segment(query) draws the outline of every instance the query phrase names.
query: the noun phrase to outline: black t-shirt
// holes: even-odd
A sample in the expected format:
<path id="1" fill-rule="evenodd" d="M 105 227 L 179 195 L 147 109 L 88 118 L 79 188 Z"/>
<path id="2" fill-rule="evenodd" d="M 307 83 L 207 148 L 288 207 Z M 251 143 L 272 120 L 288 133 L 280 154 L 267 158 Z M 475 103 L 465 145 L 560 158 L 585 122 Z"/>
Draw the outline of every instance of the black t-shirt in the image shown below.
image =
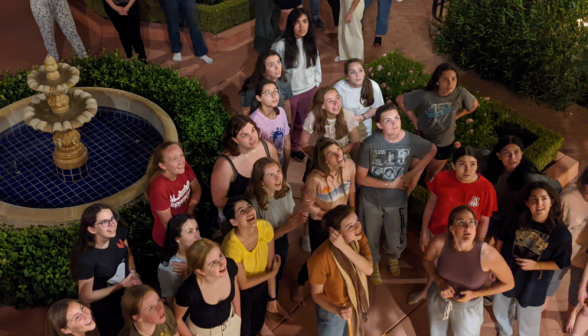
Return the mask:
<path id="1" fill-rule="evenodd" d="M 560 224 L 548 232 L 544 224 L 532 222 L 530 226 L 523 228 L 518 227 L 518 220 L 514 220 L 503 226 L 498 238 L 504 243 L 501 253 L 512 271 L 515 281 L 515 287 L 511 290 L 502 294 L 508 297 L 517 298 L 521 307 L 538 307 L 544 304 L 549 285 L 554 271 L 524 271 L 516 264 L 516 258 L 530 259 L 536 261 L 554 261 L 560 269 L 570 266 L 572 248 L 571 244 L 572 240 L 571 234 L 565 225 Z"/>
<path id="2" fill-rule="evenodd" d="M 192 323 L 200 328 L 210 329 L 218 326 L 225 322 L 230 317 L 231 305 L 235 295 L 234 280 L 238 272 L 237 264 L 231 259 L 227 257 L 227 268 L 231 283 L 231 291 L 228 297 L 224 300 L 215 305 L 210 305 L 204 301 L 200 287 L 194 274 L 189 276 L 180 287 L 175 296 L 176 303 L 180 306 L 185 307 L 189 307 L 188 310 Z"/>
<path id="3" fill-rule="evenodd" d="M 86 280 L 94 277 L 93 290 L 99 290 L 119 283 L 126 278 L 129 273 L 128 266 L 128 250 L 124 242 L 127 237 L 126 229 L 119 227 L 114 238 L 110 239 L 107 249 L 98 249 L 94 248 L 80 256 L 79 263 L 79 280 Z"/>

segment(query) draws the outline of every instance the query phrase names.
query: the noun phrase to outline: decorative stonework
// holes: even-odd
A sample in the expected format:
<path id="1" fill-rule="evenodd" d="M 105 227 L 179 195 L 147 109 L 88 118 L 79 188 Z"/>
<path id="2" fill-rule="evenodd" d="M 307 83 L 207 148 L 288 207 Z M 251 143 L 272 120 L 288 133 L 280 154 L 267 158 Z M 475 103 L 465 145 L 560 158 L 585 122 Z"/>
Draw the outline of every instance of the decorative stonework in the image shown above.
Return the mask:
<path id="1" fill-rule="evenodd" d="M 55 165 L 58 167 L 65 170 L 71 170 L 83 166 L 88 160 L 88 155 L 87 148 L 80 142 L 81 136 L 77 130 L 69 130 L 67 131 L 58 131 L 53 134 L 53 141 L 55 145 L 55 149 L 53 153 L 53 157 Z"/>

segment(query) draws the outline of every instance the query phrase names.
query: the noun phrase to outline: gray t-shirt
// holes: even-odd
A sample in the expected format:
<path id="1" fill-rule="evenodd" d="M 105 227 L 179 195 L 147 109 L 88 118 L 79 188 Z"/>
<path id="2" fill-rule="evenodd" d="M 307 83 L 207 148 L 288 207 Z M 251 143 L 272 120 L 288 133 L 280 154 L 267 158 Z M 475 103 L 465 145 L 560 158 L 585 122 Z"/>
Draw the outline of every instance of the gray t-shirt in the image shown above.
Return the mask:
<path id="1" fill-rule="evenodd" d="M 280 79 L 275 82 L 277 86 L 280 93 L 280 99 L 278 105 L 280 107 L 284 107 L 283 100 L 289 100 L 292 96 L 292 89 L 289 81 L 284 81 Z M 259 107 L 259 103 L 256 98 L 255 91 L 253 88 L 242 95 L 241 102 L 242 107 L 251 107 L 251 113 Z"/>
<path id="2" fill-rule="evenodd" d="M 284 225 L 289 215 L 293 212 L 295 205 L 292 194 L 292 190 L 290 186 L 290 189 L 284 197 L 277 199 L 273 198 L 269 198 L 268 203 L 266 206 L 266 210 L 261 210 L 255 198 L 251 199 L 251 203 L 253 207 L 256 211 L 258 219 L 263 219 L 267 221 L 271 224 L 274 229 L 278 228 Z"/>
<path id="3" fill-rule="evenodd" d="M 402 140 L 396 143 L 391 143 L 385 140 L 380 132 L 373 134 L 364 140 L 361 146 L 358 165 L 368 170 L 368 176 L 372 177 L 379 180 L 389 181 L 393 181 L 399 176 L 403 175 L 408 172 L 411 162 L 414 157 L 421 159 L 430 151 L 432 144 L 421 137 L 411 133 L 406 132 Z M 361 190 L 363 196 L 368 201 L 381 207 L 400 206 L 407 203 L 407 191 L 404 189 L 385 189 L 363 186 Z"/>
<path id="4" fill-rule="evenodd" d="M 454 132 L 456 121 L 456 113 L 465 108 L 469 111 L 472 109 L 476 99 L 469 91 L 462 87 L 458 86 L 448 97 L 440 97 L 435 91 L 418 90 L 404 94 L 405 105 L 407 110 L 412 110 L 417 115 L 419 132 L 422 136 L 439 147 L 443 147 L 451 145 L 455 139 Z"/>
<path id="5" fill-rule="evenodd" d="M 172 267 L 172 263 L 178 263 L 187 262 L 187 259 L 181 258 L 177 255 L 174 255 L 166 265 L 160 263 L 158 267 L 158 279 L 160 284 L 161 292 L 161 297 L 173 297 L 183 282 L 184 280 L 183 276 L 179 275 L 174 272 Z"/>

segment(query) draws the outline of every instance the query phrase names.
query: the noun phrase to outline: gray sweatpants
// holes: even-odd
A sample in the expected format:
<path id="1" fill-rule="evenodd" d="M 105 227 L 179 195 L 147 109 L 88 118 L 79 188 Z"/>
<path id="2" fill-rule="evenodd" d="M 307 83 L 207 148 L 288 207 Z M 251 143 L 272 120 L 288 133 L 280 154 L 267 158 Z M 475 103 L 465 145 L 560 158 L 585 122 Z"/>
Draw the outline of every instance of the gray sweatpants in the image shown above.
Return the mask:
<path id="1" fill-rule="evenodd" d="M 477 298 L 466 303 L 459 303 L 452 300 L 447 300 L 442 298 L 437 284 L 433 282 L 427 293 L 427 299 L 428 315 L 430 327 L 430 336 L 447 336 L 450 324 L 453 336 L 479 336 L 484 319 L 483 314 L 484 310 L 482 297 Z M 447 313 L 448 307 L 451 301 L 451 310 Z"/>
<path id="2" fill-rule="evenodd" d="M 516 316 L 518 327 L 518 336 L 536 336 L 540 334 L 542 306 L 532 307 L 521 307 L 516 298 L 509 298 L 501 294 L 494 295 L 493 304 L 493 310 L 497 323 L 498 334 L 502 336 L 509 336 L 513 334 L 512 325 Z"/>
<path id="3" fill-rule="evenodd" d="M 83 58 L 87 57 L 86 51 L 81 39 L 78 34 L 76 28 L 67 0 L 30 0 L 30 4 L 33 16 L 39 27 L 46 48 L 49 54 L 58 62 L 59 58 L 54 36 L 54 19 L 58 23 L 63 33 L 74 49 L 79 58 Z"/>
<path id="4" fill-rule="evenodd" d="M 384 248 L 389 259 L 399 259 L 402 252 L 406 247 L 407 243 L 406 226 L 407 228 L 407 204 L 395 207 L 381 207 L 366 200 L 362 192 L 360 196 L 359 214 L 359 218 L 364 228 L 365 233 L 368 240 L 374 264 L 380 263 L 381 256 L 379 250 L 380 234 L 383 225 L 385 229 L 386 241 Z"/>

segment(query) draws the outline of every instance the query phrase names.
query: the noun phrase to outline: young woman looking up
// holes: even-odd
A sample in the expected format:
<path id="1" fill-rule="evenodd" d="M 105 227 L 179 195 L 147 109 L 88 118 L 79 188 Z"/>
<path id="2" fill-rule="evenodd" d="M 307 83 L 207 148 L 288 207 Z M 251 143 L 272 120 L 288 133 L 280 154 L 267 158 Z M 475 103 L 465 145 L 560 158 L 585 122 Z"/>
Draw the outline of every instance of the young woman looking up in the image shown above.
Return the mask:
<path id="1" fill-rule="evenodd" d="M 264 323 L 266 312 L 278 313 L 280 308 L 277 299 L 275 278 L 279 270 L 281 262 L 280 256 L 274 254 L 273 228 L 269 222 L 257 218 L 256 211 L 244 196 L 235 196 L 228 201 L 223 211 L 226 218 L 234 228 L 225 236 L 222 246 L 223 253 L 229 258 L 233 259 L 237 265 L 238 269 L 237 279 L 241 293 L 242 315 L 241 336 L 254 336 L 259 334 L 263 336 L 274 335 Z"/>
<path id="2" fill-rule="evenodd" d="M 99 334 L 96 328 L 96 323 L 93 318 L 91 310 L 76 300 L 66 298 L 56 302 L 50 307 L 47 313 L 46 328 L 45 336 L 63 336 L 67 335 L 80 336 L 98 336 Z"/>
<path id="3" fill-rule="evenodd" d="M 518 214 L 517 207 L 520 203 L 524 201 L 524 186 L 530 183 L 541 181 L 546 182 L 555 190 L 559 193 L 561 190 L 561 186 L 558 181 L 541 174 L 530 160 L 524 155 L 524 147 L 522 141 L 517 137 L 509 135 L 501 137 L 490 154 L 487 160 L 487 164 L 483 174 L 494 186 L 497 195 L 498 203 L 498 211 L 493 214 L 490 221 L 489 228 L 487 236 L 491 238 L 495 236 L 501 229 L 503 222 Z"/>
<path id="4" fill-rule="evenodd" d="M 476 229 L 478 225 L 475 211 L 467 205 L 460 205 L 452 210 L 449 214 L 447 234 L 434 237 L 426 249 L 423 263 L 429 275 L 434 281 L 433 285 L 428 289 L 427 295 L 428 313 L 431 336 L 446 336 L 450 325 L 454 336 L 479 335 L 484 318 L 483 297 L 505 292 L 512 289 L 515 284 L 512 273 L 502 256 L 495 248 L 476 238 Z M 490 286 L 485 287 L 489 274 L 493 274 L 497 280 Z"/>
<path id="5" fill-rule="evenodd" d="M 319 139 L 324 137 L 333 139 L 339 144 L 342 149 L 344 154 L 350 154 L 353 149 L 358 149 L 360 141 L 360 137 L 358 131 L 358 124 L 353 112 L 342 108 L 341 100 L 338 91 L 330 86 L 325 86 L 316 91 L 313 101 L 312 109 L 305 121 L 301 140 L 303 150 L 309 154 L 313 154 L 313 147 Z"/>
<path id="6" fill-rule="evenodd" d="M 315 144 L 311 168 L 305 183 L 301 189 L 301 203 L 310 216 L 308 221 L 311 252 L 315 251 L 329 237 L 329 233 L 321 225 L 321 221 L 324 214 L 339 205 L 355 205 L 355 182 L 356 170 L 354 162 L 350 159 L 345 157 L 342 149 L 338 142 L 330 138 L 322 138 Z M 298 286 L 292 300 L 297 304 L 303 303 L 304 297 L 304 285 L 308 279 L 308 271 L 305 263 L 298 275 L 297 282 Z"/>
<path id="7" fill-rule="evenodd" d="M 323 216 L 322 223 L 329 232 L 329 240 L 323 243 L 313 254 L 308 261 L 312 297 L 317 305 L 316 311 L 318 335 L 322 336 L 331 335 L 335 336 L 351 334 L 361 336 L 365 335 L 364 325 L 368 318 L 369 296 L 367 278 L 373 271 L 371 253 L 367 239 L 362 231 L 362 226 L 351 205 L 338 205 Z M 352 330 L 348 330 L 347 320 L 351 321 Z"/>
<path id="8" fill-rule="evenodd" d="M 80 222 L 79 235 L 72 249 L 70 260 L 71 273 L 74 281 L 78 282 L 80 302 L 91 306 L 101 336 L 116 336 L 124 324 L 121 312 L 120 300 L 123 294 L 123 289 L 141 283 L 140 277 L 136 271 L 133 257 L 127 242 L 127 230 L 119 224 L 119 216 L 108 206 L 101 204 L 93 204 L 84 210 Z"/>
<path id="9" fill-rule="evenodd" d="M 202 189 L 192 169 L 185 159 L 183 151 L 179 144 L 174 142 L 167 141 L 157 146 L 149 162 L 147 172 L 148 183 L 145 188 L 145 193 L 149 200 L 154 220 L 154 224 L 152 232 L 152 236 L 155 243 L 161 247 L 164 243 L 166 228 L 169 220 L 175 215 L 185 213 L 193 214 L 202 194 Z"/>
<path id="10" fill-rule="evenodd" d="M 429 242 L 433 237 L 444 234 L 448 226 L 447 218 L 450 212 L 458 206 L 467 205 L 474 211 L 476 220 L 479 224 L 476 231 L 477 239 L 482 240 L 486 237 L 489 222 L 493 212 L 497 210 L 496 193 L 492 184 L 477 172 L 478 168 L 477 151 L 471 147 L 462 146 L 455 151 L 452 157 L 452 170 L 444 170 L 427 183 L 427 187 L 431 192 L 423 216 L 419 244 L 424 253 Z M 408 304 L 414 304 L 426 298 L 427 291 L 433 280 L 430 278 L 423 290 L 410 294 Z"/>
<path id="11" fill-rule="evenodd" d="M 526 206 L 520 216 L 512 216 L 510 225 L 503 225 L 502 229 L 498 235 L 497 248 L 502 254 L 512 271 L 515 279 L 515 287 L 511 290 L 502 294 L 495 295 L 493 301 L 493 310 L 497 323 L 497 330 L 500 335 L 509 335 L 513 334 L 512 325 L 515 316 L 514 312 L 515 308 L 519 335 L 539 335 L 540 331 L 542 308 L 546 298 L 549 285 L 554 271 L 570 266 L 570 260 L 572 249 L 572 240 L 570 232 L 561 220 L 561 206 L 558 194 L 546 182 L 533 182 L 525 189 L 524 198 Z"/>
<path id="12" fill-rule="evenodd" d="M 314 33 L 314 26 L 309 23 L 309 16 L 305 9 L 295 8 L 288 14 L 286 29 L 280 38 L 271 47 L 279 54 L 284 62 L 286 75 L 291 84 L 293 95 L 290 100 L 292 129 L 291 133 L 292 149 L 292 158 L 301 161 L 305 158 L 305 154 L 301 151 L 301 144 L 300 140 L 303 124 L 307 116 L 314 95 L 322 80 L 322 74 L 319 54 Z"/>
<path id="13" fill-rule="evenodd" d="M 160 255 L 160 263 L 158 267 L 158 279 L 161 291 L 161 295 L 165 300 L 168 306 L 171 306 L 174 297 L 178 289 L 188 275 L 187 272 L 187 264 L 186 253 L 193 243 L 201 239 L 199 228 L 198 224 L 193 216 L 188 214 L 181 214 L 173 217 L 169 221 L 164 245 Z"/>
<path id="14" fill-rule="evenodd" d="M 213 201 L 216 207 L 221 211 L 229 198 L 234 196 L 243 195 L 248 185 L 254 163 L 260 158 L 265 157 L 270 157 L 279 162 L 277 151 L 273 145 L 259 138 L 259 129 L 254 121 L 247 116 L 241 115 L 235 115 L 229 121 L 225 128 L 223 141 L 224 149 L 222 153 L 217 160 L 211 176 L 211 192 Z"/>
<path id="15" fill-rule="evenodd" d="M 402 252 L 406 248 L 407 240 L 406 228 L 408 219 L 407 214 L 408 196 L 416 184 L 425 167 L 432 159 L 436 152 L 436 147 L 428 141 L 416 135 L 404 131 L 401 127 L 401 119 L 395 105 L 388 103 L 378 108 L 375 116 L 379 132 L 373 134 L 364 141 L 361 146 L 357 168 L 357 182 L 361 185 L 359 213 L 361 222 L 365 223 L 365 230 L 370 246 L 373 258 L 374 272 L 369 279 L 376 285 L 382 282 L 379 266 L 380 258 L 380 238 L 383 225 L 386 236 L 385 250 L 388 257 L 389 270 L 393 276 L 400 276 L 400 267 L 398 261 Z M 411 169 L 410 165 L 414 158 L 420 159 L 418 164 Z"/>
<path id="16" fill-rule="evenodd" d="M 438 150 L 434 160 L 427 166 L 425 179 L 426 183 L 443 168 L 455 149 L 455 128 L 456 120 L 474 111 L 479 105 L 477 99 L 467 90 L 459 85 L 457 69 L 449 63 L 441 63 L 435 70 L 430 80 L 425 88 L 401 95 L 396 98 L 397 106 L 411 119 L 417 133 L 437 146 Z M 416 109 L 416 114 L 412 111 Z"/>
<path id="17" fill-rule="evenodd" d="M 275 83 L 267 80 L 262 80 L 255 88 L 256 98 L 260 103 L 260 107 L 253 112 L 250 116 L 253 121 L 257 124 L 260 129 L 259 136 L 262 139 L 273 144 L 277 151 L 284 173 L 286 173 L 288 168 L 291 152 L 290 130 L 284 109 L 277 106 L 278 100 L 279 90 Z"/>
<path id="18" fill-rule="evenodd" d="M 194 243 L 187 251 L 188 267 L 189 276 L 179 289 L 172 307 L 178 326 L 178 330 L 181 336 L 204 335 L 239 335 L 241 324 L 241 305 L 240 294 L 236 278 L 238 269 L 234 261 L 225 257 L 216 243 L 207 239 L 203 239 Z M 184 317 L 188 311 L 189 317 L 184 321 Z"/>
<path id="19" fill-rule="evenodd" d="M 177 336 L 179 335 L 175 318 L 171 309 L 163 303 L 156 291 L 148 285 L 142 284 L 143 285 L 134 286 L 126 290 L 121 300 L 121 307 L 125 325 L 119 336 Z"/>
<path id="20" fill-rule="evenodd" d="M 278 273 L 276 277 L 276 289 L 278 286 L 286 261 L 289 247 L 288 238 L 288 233 L 292 231 L 305 222 L 308 218 L 308 212 L 304 211 L 300 211 L 295 214 L 293 213 L 295 205 L 292 195 L 292 190 L 285 180 L 278 163 L 270 158 L 261 158 L 254 165 L 250 182 L 245 195 L 250 201 L 256 212 L 258 218 L 268 221 L 274 229 L 274 244 L 275 254 L 281 256 L 281 265 Z"/>
<path id="21" fill-rule="evenodd" d="M 364 63 L 359 59 L 349 59 L 344 66 L 345 78 L 337 82 L 334 86 L 340 96 L 343 108 L 352 111 L 359 124 L 358 130 L 361 141 L 365 140 L 368 136 L 372 134 L 372 118 L 375 114 L 376 109 L 384 104 L 382 93 L 378 84 L 367 76 Z"/>
<path id="22" fill-rule="evenodd" d="M 290 121 L 290 99 L 292 96 L 292 89 L 290 83 L 283 70 L 283 64 L 281 56 L 275 50 L 267 49 L 258 56 L 253 74 L 245 80 L 240 92 L 241 97 L 242 114 L 248 115 L 259 107 L 259 103 L 256 98 L 255 87 L 263 80 L 268 80 L 276 83 L 279 91 L 279 98 L 278 107 L 283 108 L 286 112 L 288 121 Z"/>

